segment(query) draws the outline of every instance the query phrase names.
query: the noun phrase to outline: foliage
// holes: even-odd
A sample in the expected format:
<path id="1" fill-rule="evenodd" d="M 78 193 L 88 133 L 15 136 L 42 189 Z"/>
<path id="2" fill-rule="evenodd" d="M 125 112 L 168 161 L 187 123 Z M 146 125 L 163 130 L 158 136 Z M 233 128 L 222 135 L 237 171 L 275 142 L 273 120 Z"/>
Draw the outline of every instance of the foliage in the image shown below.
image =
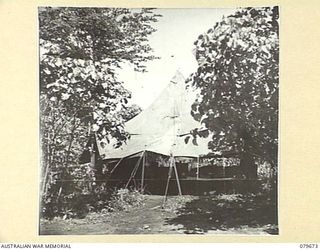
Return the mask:
<path id="1" fill-rule="evenodd" d="M 42 208 L 42 218 L 51 219 L 58 217 L 65 219 L 74 218 L 83 218 L 87 216 L 87 214 L 98 213 L 106 213 L 120 211 L 128 211 L 129 209 L 143 205 L 145 197 L 138 190 L 118 189 L 112 191 L 107 188 L 106 182 L 100 184 L 86 181 L 86 179 L 75 179 L 76 181 L 71 184 L 64 195 L 59 199 L 54 194 L 58 192 L 48 192 L 48 194 L 45 198 L 45 202 Z"/>
<path id="2" fill-rule="evenodd" d="M 51 101 L 58 101 L 60 105 L 65 107 L 71 116 L 73 115 L 87 123 L 93 119 L 93 128 L 103 135 L 108 133 L 120 139 L 124 139 L 123 120 L 116 112 L 126 108 L 130 94 L 117 79 L 115 70 L 120 67 L 121 62 L 126 61 L 134 64 L 136 70 L 145 71 L 145 62 L 156 58 L 149 53 L 153 51 L 147 43 L 147 36 L 156 30 L 149 23 L 155 22 L 157 15 L 152 14 L 151 9 L 144 9 L 134 12 L 127 9 L 80 8 L 40 8 L 39 11 L 41 56 L 40 61 L 40 91 Z"/>
<path id="3" fill-rule="evenodd" d="M 50 178 L 48 181 L 50 184 L 48 189 L 43 198 L 42 213 L 42 217 L 51 219 L 57 216 L 65 218 L 84 217 L 89 212 L 101 211 L 108 203 L 111 194 L 107 188 L 107 182 L 97 182 L 94 176 L 94 171 L 88 163 L 84 165 L 75 165 L 67 168 L 67 170 L 60 168 L 52 169 L 50 173 Z M 64 190 L 60 193 L 59 189 Z"/>
<path id="4" fill-rule="evenodd" d="M 90 138 L 94 134 L 101 138 L 113 137 L 117 139 L 114 147 L 118 146 L 127 139 L 128 135 L 124 129 L 124 122 L 139 111 L 137 107 L 128 106 L 128 100 L 131 96 L 130 92 L 123 87 L 123 83 L 117 79 L 117 73 L 123 62 L 128 62 L 135 66 L 135 70 L 144 72 L 146 68 L 145 63 L 156 58 L 152 53 L 152 50 L 148 43 L 148 36 L 155 31 L 151 24 L 157 21 L 158 15 L 153 14 L 152 9 L 143 9 L 137 10 L 110 8 L 61 8 L 41 7 L 39 11 L 40 80 L 40 121 L 43 175 L 43 190 L 46 195 L 56 197 L 60 191 L 60 198 L 69 194 L 60 181 L 50 182 L 46 176 L 51 176 L 55 170 L 59 172 L 60 178 L 74 175 L 68 166 L 77 165 L 79 157 Z M 94 148 L 92 143 L 88 148 L 92 152 Z M 130 112 L 126 114 L 128 107 Z"/>
<path id="5" fill-rule="evenodd" d="M 114 191 L 109 202 L 109 210 L 114 211 L 126 211 L 133 207 L 141 206 L 142 205 L 144 201 L 144 197 L 139 190 L 135 189 L 131 190 L 123 188 L 122 189 L 118 189 Z"/>
<path id="6" fill-rule="evenodd" d="M 195 43 L 195 53 L 199 68 L 188 79 L 188 84 L 199 89 L 200 93 L 192 106 L 192 116 L 203 124 L 204 129 L 196 129 L 191 132 L 194 136 L 206 137 L 212 134 L 212 140 L 208 145 L 212 150 L 231 151 L 236 151 L 268 161 L 275 168 L 277 164 L 278 129 L 278 121 L 279 43 L 278 33 L 279 29 L 278 20 L 279 16 L 277 7 L 247 8 L 238 10 L 235 14 L 227 17 L 199 37 Z"/>
<path id="7" fill-rule="evenodd" d="M 126 121 L 128 121 L 136 116 L 142 111 L 141 107 L 135 104 L 134 104 L 130 106 L 128 106 L 126 110 L 122 109 L 120 112 L 120 116 Z"/>

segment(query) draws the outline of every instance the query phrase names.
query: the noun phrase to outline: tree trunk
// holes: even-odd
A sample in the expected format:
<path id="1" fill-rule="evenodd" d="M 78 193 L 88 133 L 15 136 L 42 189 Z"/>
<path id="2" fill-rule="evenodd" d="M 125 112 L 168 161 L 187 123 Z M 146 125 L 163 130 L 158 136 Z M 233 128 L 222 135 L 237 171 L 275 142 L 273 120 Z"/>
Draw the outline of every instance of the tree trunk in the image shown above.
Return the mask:
<path id="1" fill-rule="evenodd" d="M 240 158 L 240 167 L 243 173 L 247 179 L 256 179 L 257 177 L 257 167 L 253 156 L 250 152 L 253 142 L 251 135 L 245 129 L 241 129 L 241 137 L 243 140 L 243 151 Z"/>

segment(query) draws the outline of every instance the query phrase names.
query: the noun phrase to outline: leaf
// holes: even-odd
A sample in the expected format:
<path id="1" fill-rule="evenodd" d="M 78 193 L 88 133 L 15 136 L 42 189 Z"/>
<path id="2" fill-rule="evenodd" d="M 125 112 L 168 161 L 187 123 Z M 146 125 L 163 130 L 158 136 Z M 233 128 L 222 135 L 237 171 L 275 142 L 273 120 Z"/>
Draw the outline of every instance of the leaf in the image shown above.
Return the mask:
<path id="1" fill-rule="evenodd" d="M 203 138 L 205 138 L 209 136 L 209 132 L 206 128 L 206 130 L 200 130 L 198 131 L 198 135 Z"/>
<path id="2" fill-rule="evenodd" d="M 189 142 L 190 138 L 190 136 L 188 136 L 184 138 L 185 145 L 186 144 Z"/>
<path id="3" fill-rule="evenodd" d="M 195 136 L 192 141 L 193 144 L 197 146 L 198 146 L 197 140 Z"/>

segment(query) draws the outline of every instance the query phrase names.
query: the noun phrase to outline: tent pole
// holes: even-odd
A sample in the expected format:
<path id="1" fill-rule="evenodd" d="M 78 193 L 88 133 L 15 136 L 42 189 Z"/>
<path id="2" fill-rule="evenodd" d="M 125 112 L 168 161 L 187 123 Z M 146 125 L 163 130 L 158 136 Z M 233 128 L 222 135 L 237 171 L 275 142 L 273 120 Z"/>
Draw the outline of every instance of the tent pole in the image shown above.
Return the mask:
<path id="1" fill-rule="evenodd" d="M 118 161 L 114 167 L 110 172 L 111 173 L 113 173 L 115 169 L 116 169 L 124 158 L 125 157 L 122 158 Z"/>
<path id="2" fill-rule="evenodd" d="M 225 171 L 226 163 L 226 159 L 224 156 L 223 161 L 223 178 L 224 178 L 223 183 L 223 187 L 225 194 L 226 192 L 226 179 L 225 181 L 226 175 Z"/>
<path id="3" fill-rule="evenodd" d="M 125 187 L 126 188 L 127 188 L 129 184 L 134 177 L 139 167 L 141 160 L 143 156 L 143 153 L 142 153 L 135 166 L 132 171 L 129 179 Z"/>
<path id="4" fill-rule="evenodd" d="M 143 195 L 144 191 L 144 185 L 145 169 L 146 153 L 146 151 L 143 152 L 142 166 L 142 170 L 141 183 L 141 192 Z"/>
<path id="5" fill-rule="evenodd" d="M 162 208 L 163 208 L 166 202 L 167 198 L 168 189 L 170 180 L 171 179 L 172 169 L 172 158 L 170 157 L 169 169 L 167 183 L 166 182 L 166 187 L 164 197 Z"/>
<path id="6" fill-rule="evenodd" d="M 182 194 L 180 183 L 178 175 L 178 173 L 174 157 L 172 155 L 173 168 L 174 168 L 177 184 L 180 197 Z"/>
<path id="7" fill-rule="evenodd" d="M 227 159 L 223 158 L 223 178 L 227 177 L 226 176 L 225 171 L 226 160 Z"/>
<path id="8" fill-rule="evenodd" d="M 200 172 L 199 163 L 199 155 L 197 158 L 197 176 L 196 177 L 198 181 L 199 177 L 199 173 L 200 175 L 199 170 Z"/>

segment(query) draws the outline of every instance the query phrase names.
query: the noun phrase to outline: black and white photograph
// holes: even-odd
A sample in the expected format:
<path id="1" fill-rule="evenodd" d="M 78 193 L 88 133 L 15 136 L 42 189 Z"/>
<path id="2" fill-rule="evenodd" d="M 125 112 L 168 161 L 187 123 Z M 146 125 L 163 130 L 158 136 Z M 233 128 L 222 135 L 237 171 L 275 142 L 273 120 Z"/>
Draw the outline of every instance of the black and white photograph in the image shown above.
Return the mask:
<path id="1" fill-rule="evenodd" d="M 39 235 L 142 235 L 146 234 L 163 235 L 279 235 L 278 218 L 279 134 L 279 6 L 220 8 L 124 8 L 98 7 L 57 7 L 43 6 L 38 8 L 39 104 L 40 149 L 39 168 Z"/>

